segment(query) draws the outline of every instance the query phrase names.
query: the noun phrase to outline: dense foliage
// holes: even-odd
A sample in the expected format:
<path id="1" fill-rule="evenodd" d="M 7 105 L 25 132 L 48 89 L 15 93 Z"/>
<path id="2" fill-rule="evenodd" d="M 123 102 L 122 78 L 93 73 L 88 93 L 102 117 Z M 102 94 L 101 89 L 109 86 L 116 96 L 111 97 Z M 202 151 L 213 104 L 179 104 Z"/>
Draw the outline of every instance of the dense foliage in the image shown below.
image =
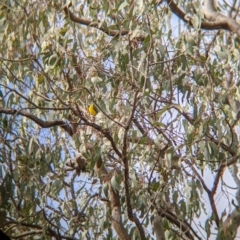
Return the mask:
<path id="1" fill-rule="evenodd" d="M 238 176 L 240 99 L 239 84 L 239 26 L 237 22 L 239 1 L 218 2 L 216 13 L 212 1 L 179 1 L 112 1 L 98 0 L 86 1 L 80 0 L 71 2 L 39 0 L 4 0 L 0 5 L 0 185 L 0 228 L 13 239 L 210 239 L 235 239 L 240 221 L 239 209 L 240 199 L 240 181 Z M 89 114 L 88 107 L 91 103 L 99 110 L 96 116 Z M 225 206 L 218 204 L 221 198 L 225 199 Z"/>

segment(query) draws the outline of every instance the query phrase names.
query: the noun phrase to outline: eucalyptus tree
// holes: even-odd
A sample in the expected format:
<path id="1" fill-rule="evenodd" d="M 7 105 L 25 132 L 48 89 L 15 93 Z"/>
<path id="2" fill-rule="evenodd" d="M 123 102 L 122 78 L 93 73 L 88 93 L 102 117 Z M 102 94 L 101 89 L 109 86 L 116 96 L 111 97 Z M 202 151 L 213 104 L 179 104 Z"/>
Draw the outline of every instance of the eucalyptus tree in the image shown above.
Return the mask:
<path id="1" fill-rule="evenodd" d="M 208 0 L 203 1 L 130 1 L 80 0 L 71 2 L 35 0 L 25 1 L 4 0 L 0 5 L 1 42 L 0 49 L 0 137 L 1 141 L 0 160 L 0 228 L 13 239 L 162 239 L 208 239 L 213 236 L 217 239 L 232 239 L 236 237 L 239 224 L 240 187 L 238 174 L 239 152 L 239 68 L 240 26 L 237 21 L 239 16 L 239 1 L 222 1 L 216 2 Z M 98 111 L 96 117 L 88 113 L 88 105 L 95 106 Z M 224 199 L 225 206 L 220 205 L 219 201 Z"/>

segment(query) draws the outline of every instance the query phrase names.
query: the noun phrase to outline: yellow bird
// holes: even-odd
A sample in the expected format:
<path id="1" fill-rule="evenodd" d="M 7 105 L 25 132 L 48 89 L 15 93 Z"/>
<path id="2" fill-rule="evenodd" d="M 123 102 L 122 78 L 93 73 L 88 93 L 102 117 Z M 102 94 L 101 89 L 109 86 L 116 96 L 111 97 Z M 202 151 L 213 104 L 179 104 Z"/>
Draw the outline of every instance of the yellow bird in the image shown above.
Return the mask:
<path id="1" fill-rule="evenodd" d="M 96 115 L 98 112 L 95 106 L 93 105 L 95 104 L 91 104 L 88 109 L 89 113 L 94 116 L 96 116 Z"/>

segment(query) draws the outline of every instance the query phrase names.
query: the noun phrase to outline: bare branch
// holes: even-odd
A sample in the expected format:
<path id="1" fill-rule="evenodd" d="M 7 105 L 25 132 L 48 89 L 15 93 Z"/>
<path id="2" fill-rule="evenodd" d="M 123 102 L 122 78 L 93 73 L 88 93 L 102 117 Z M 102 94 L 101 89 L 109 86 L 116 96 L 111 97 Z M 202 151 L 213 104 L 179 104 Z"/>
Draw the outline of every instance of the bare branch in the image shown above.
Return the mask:
<path id="1" fill-rule="evenodd" d="M 125 35 L 126 35 L 130 32 L 128 30 L 124 30 L 124 29 L 119 31 L 113 30 L 109 30 L 109 29 L 102 26 L 97 22 L 97 23 L 87 19 L 78 17 L 73 14 L 69 9 L 69 8 L 71 5 L 67 4 L 69 5 L 64 5 L 63 8 L 64 11 L 67 17 L 68 15 L 72 21 L 79 24 L 89 26 L 100 30 L 108 35 L 113 37 L 117 37 Z"/>
<path id="2" fill-rule="evenodd" d="M 204 14 L 207 20 L 212 21 L 208 24 L 211 24 L 213 28 L 214 27 L 219 29 L 223 29 L 228 30 L 235 33 L 240 37 L 240 26 L 235 20 L 228 17 L 224 15 L 217 12 L 216 12 L 214 4 L 214 0 L 204 0 Z"/>
<path id="3" fill-rule="evenodd" d="M 72 128 L 65 122 L 61 120 L 48 121 L 44 121 L 32 114 L 22 110 L 16 110 L 8 108 L 0 108 L 0 113 L 3 113 L 13 115 L 19 115 L 24 116 L 33 121 L 43 128 L 48 128 L 56 126 L 60 126 L 62 128 L 71 136 L 73 135 Z"/>
<path id="4" fill-rule="evenodd" d="M 165 217 L 172 223 L 184 232 L 184 233 L 188 238 L 189 239 L 193 240 L 194 239 L 201 239 L 194 230 L 186 221 L 182 221 L 175 215 L 168 210 L 164 209 L 160 209 L 162 210 L 158 210 L 158 212 L 161 217 Z M 194 234 L 195 238 L 193 236 L 191 232 Z"/>
<path id="5" fill-rule="evenodd" d="M 224 29 L 235 33 L 240 37 L 240 26 L 235 20 L 228 17 L 222 14 L 216 12 L 214 7 L 213 0 L 205 0 L 204 3 L 204 12 L 206 19 L 207 20 L 211 22 L 204 21 L 202 22 L 200 27 L 203 29 L 210 30 Z M 192 24 L 189 18 L 187 18 L 187 14 L 179 8 L 177 4 L 172 0 L 166 0 L 172 12 L 175 14 L 182 20 L 186 23 L 192 26 Z"/>

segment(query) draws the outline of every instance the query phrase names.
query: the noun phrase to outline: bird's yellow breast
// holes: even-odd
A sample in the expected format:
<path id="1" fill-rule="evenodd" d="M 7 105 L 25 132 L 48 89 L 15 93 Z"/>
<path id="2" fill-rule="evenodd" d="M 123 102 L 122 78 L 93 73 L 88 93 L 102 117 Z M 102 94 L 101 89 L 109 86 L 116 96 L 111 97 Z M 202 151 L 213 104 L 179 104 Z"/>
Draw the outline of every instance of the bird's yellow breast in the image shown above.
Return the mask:
<path id="1" fill-rule="evenodd" d="M 97 112 L 96 107 L 92 104 L 91 104 L 88 109 L 88 110 L 91 115 L 96 116 Z"/>

